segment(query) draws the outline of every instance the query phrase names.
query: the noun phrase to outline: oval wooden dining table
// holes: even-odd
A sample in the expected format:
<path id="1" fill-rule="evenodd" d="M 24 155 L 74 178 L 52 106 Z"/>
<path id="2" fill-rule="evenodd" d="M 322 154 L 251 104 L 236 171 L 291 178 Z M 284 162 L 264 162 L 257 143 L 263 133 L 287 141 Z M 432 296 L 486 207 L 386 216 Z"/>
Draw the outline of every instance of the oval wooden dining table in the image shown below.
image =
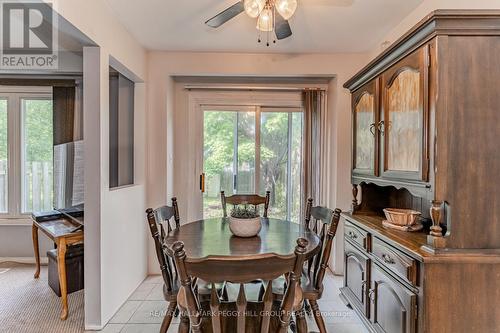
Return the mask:
<path id="1" fill-rule="evenodd" d="M 208 258 L 228 258 L 239 260 L 249 259 L 271 253 L 286 256 L 294 256 L 294 251 L 297 244 L 297 239 L 301 237 L 308 241 L 305 254 L 306 260 L 311 258 L 320 251 L 320 239 L 316 234 L 302 225 L 284 220 L 269 218 L 261 218 L 262 228 L 257 236 L 249 238 L 242 238 L 234 236 L 229 230 L 229 218 L 209 218 L 185 224 L 167 234 L 165 241 L 165 248 L 168 255 L 172 256 L 172 245 L 178 241 L 184 242 L 184 248 L 188 260 L 194 260 Z M 298 325 L 297 333 L 307 332 L 307 326 Z M 234 260 L 228 260 L 229 264 Z"/>
<path id="2" fill-rule="evenodd" d="M 210 218 L 196 221 L 183 225 L 167 234 L 165 241 L 167 252 L 171 256 L 171 247 L 176 241 L 183 241 L 187 257 L 191 260 L 201 259 L 209 257 L 237 257 L 244 261 L 246 257 L 254 257 L 263 254 L 271 253 L 281 255 L 293 255 L 299 237 L 305 238 L 308 242 L 306 250 L 306 259 L 312 258 L 320 249 L 320 239 L 315 233 L 307 229 L 303 225 L 284 220 L 269 218 L 261 218 L 262 226 L 261 230 L 256 237 L 244 238 L 234 236 L 229 230 L 229 218 Z"/>

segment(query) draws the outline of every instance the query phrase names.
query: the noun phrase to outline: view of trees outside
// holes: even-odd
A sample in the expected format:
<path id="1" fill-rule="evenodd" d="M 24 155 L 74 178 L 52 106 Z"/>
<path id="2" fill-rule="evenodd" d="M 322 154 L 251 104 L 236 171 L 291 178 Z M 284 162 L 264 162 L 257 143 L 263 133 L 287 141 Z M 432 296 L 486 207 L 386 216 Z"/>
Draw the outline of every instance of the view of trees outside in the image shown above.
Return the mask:
<path id="1" fill-rule="evenodd" d="M 287 218 L 287 213 L 290 208 L 290 219 L 297 222 L 300 212 L 300 184 L 302 137 L 302 113 L 296 112 L 291 113 L 281 112 L 263 112 L 261 115 L 261 182 L 260 180 L 261 194 L 267 190 L 271 190 L 271 198 L 269 215 L 281 218 Z"/>
<path id="2" fill-rule="evenodd" d="M 255 164 L 256 142 L 255 128 L 256 116 L 255 112 L 208 111 L 204 113 L 204 162 L 205 182 L 206 186 L 203 200 L 204 217 L 214 217 L 221 216 L 220 191 L 224 190 L 227 195 L 233 195 L 233 185 L 238 193 L 255 193 Z M 264 195 L 266 190 L 271 190 L 271 199 L 269 215 L 273 217 L 286 219 L 290 209 L 290 219 L 298 220 L 300 205 L 300 175 L 302 128 L 302 112 L 261 112 L 260 129 L 260 165 L 259 194 Z"/>
<path id="3" fill-rule="evenodd" d="M 23 153 L 23 188 L 22 190 L 23 212 L 39 211 L 52 209 L 53 203 L 53 123 L 52 100 L 32 99 L 22 99 Z"/>
<path id="4" fill-rule="evenodd" d="M 0 213 L 6 213 L 8 210 L 8 173 L 7 175 L 8 167 L 8 149 L 7 130 L 8 126 L 7 121 L 7 99 L 0 99 Z"/>

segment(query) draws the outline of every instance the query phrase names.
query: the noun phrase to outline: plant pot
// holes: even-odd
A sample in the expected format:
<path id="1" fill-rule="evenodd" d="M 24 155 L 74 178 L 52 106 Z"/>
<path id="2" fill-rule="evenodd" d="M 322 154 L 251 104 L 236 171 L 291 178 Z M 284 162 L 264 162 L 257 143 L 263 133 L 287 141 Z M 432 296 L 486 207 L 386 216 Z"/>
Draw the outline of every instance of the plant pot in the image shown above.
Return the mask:
<path id="1" fill-rule="evenodd" d="M 229 217 L 229 227 L 234 236 L 247 238 L 256 236 L 260 231 L 262 226 L 260 217 L 245 219 L 239 218 Z"/>

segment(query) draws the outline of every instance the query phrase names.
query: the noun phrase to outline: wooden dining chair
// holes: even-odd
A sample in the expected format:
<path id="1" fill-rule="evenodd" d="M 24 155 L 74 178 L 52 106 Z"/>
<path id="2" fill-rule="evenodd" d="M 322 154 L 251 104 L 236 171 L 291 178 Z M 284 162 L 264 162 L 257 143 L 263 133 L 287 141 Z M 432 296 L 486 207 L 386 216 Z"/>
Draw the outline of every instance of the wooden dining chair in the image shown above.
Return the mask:
<path id="1" fill-rule="evenodd" d="M 173 317 L 177 309 L 177 296 L 180 286 L 177 270 L 173 259 L 166 254 L 164 250 L 164 239 L 168 233 L 180 227 L 180 218 L 177 200 L 174 196 L 172 199 L 172 206 L 163 206 L 156 209 L 148 208 L 146 211 L 148 225 L 154 241 L 156 253 L 164 283 L 163 290 L 164 298 L 169 303 L 166 314 L 163 320 L 160 331 L 162 333 L 167 332 Z M 194 286 L 199 294 L 209 296 L 211 291 L 203 281 L 194 281 Z M 183 318 L 181 313 L 181 320 L 185 322 L 188 321 L 187 317 Z M 222 288 L 219 284 L 216 288 Z M 222 293 L 225 295 L 225 291 Z"/>
<path id="2" fill-rule="evenodd" d="M 227 203 L 234 205 L 247 204 L 256 206 L 264 204 L 264 208 L 263 217 L 266 218 L 268 217 L 268 211 L 270 199 L 270 191 L 266 191 L 265 197 L 254 194 L 237 194 L 230 196 L 225 197 L 225 192 L 221 190 L 221 200 L 223 211 L 223 216 L 227 218 Z"/>
<path id="3" fill-rule="evenodd" d="M 177 271 L 172 259 L 166 255 L 163 249 L 164 238 L 166 237 L 165 226 L 167 229 L 167 233 L 174 229 L 179 228 L 180 222 L 177 200 L 174 196 L 172 199 L 172 206 L 163 206 L 156 209 L 149 208 L 146 210 L 148 225 L 155 244 L 156 253 L 164 283 L 163 290 L 164 298 L 169 304 L 167 311 L 162 323 L 160 331 L 162 333 L 167 332 L 171 322 L 172 318 L 177 307 L 177 294 L 180 287 L 177 276 Z"/>
<path id="4" fill-rule="evenodd" d="M 319 206 L 313 207 L 313 199 L 308 199 L 304 223 L 305 227 L 315 232 L 321 240 L 321 251 L 306 262 L 301 278 L 301 284 L 303 291 L 304 301 L 309 303 L 311 307 L 315 321 L 321 333 L 327 332 L 317 301 L 322 297 L 324 287 L 323 282 L 329 262 L 334 237 L 339 223 L 341 210 L 337 209 L 333 210 Z M 297 325 L 305 326 L 305 312 L 303 308 L 296 312 Z"/>
<path id="5" fill-rule="evenodd" d="M 302 291 L 298 282 L 304 262 L 306 249 L 308 241 L 299 237 L 294 255 L 285 256 L 274 254 L 265 254 L 251 258 L 240 258 L 210 257 L 200 260 L 191 260 L 187 256 L 182 242 L 176 242 L 172 247 L 182 286 L 178 294 L 178 304 L 182 312 L 186 311 L 190 321 L 191 332 L 196 333 L 206 332 L 223 333 L 242 332 L 281 333 L 287 332 L 291 315 L 296 310 L 302 308 Z M 238 296 L 235 301 L 223 301 L 214 287 L 209 302 L 201 302 L 192 287 L 192 278 L 198 278 L 213 283 L 228 281 L 240 284 Z M 267 287 L 262 302 L 248 302 L 245 293 L 244 284 L 257 279 L 267 280 Z M 288 286 L 282 301 L 277 310 L 273 305 L 272 280 L 288 273 Z"/>

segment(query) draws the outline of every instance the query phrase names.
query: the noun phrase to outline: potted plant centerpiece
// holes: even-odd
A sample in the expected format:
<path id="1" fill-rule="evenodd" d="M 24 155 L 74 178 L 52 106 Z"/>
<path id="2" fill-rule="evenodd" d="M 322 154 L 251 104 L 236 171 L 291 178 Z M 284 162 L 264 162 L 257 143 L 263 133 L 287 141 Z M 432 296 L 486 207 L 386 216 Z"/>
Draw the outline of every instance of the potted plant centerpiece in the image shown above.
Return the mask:
<path id="1" fill-rule="evenodd" d="M 242 205 L 235 205 L 232 210 L 229 219 L 229 227 L 231 231 L 235 236 L 242 237 L 254 237 L 260 232 L 261 228 L 261 220 L 256 208 L 249 208 L 247 204 Z"/>

